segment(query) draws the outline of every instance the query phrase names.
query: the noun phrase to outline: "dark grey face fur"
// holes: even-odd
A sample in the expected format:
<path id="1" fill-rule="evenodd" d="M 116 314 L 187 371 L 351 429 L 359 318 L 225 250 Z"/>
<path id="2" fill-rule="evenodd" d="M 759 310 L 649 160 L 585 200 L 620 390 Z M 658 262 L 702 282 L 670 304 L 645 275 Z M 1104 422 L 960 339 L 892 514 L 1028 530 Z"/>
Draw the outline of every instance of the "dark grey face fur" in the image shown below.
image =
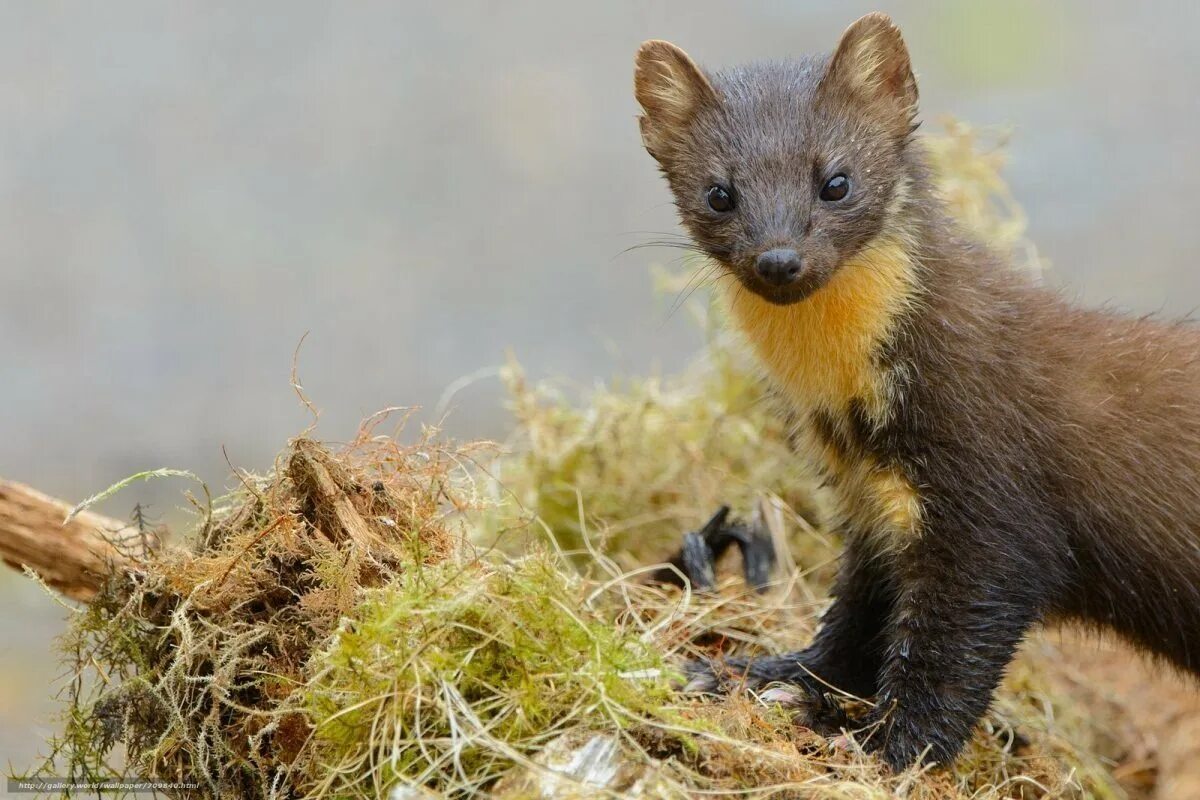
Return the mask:
<path id="1" fill-rule="evenodd" d="M 643 139 L 669 181 L 683 222 L 699 247 L 727 268 L 748 289 L 779 305 L 798 302 L 825 284 L 843 262 L 862 251 L 884 231 L 909 180 L 907 152 L 917 94 L 902 41 L 885 30 L 846 35 L 834 56 L 744 66 L 705 76 L 680 50 L 663 42 L 647 43 L 640 54 L 636 88 L 646 113 L 642 120 Z"/>

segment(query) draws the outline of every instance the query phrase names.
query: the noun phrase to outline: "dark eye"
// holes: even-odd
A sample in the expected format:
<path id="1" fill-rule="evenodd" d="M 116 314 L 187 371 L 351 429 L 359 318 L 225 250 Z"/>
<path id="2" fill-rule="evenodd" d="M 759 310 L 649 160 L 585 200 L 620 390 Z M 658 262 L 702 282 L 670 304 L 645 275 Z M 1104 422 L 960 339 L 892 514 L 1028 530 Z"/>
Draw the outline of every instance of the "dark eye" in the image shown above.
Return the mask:
<path id="1" fill-rule="evenodd" d="M 849 192 L 850 186 L 849 179 L 843 174 L 838 174 L 829 179 L 820 190 L 819 196 L 822 201 L 833 202 L 839 201 L 845 198 Z"/>
<path id="2" fill-rule="evenodd" d="M 708 205 L 714 212 L 721 213 L 727 213 L 731 211 L 735 208 L 735 204 L 733 196 L 729 189 L 715 184 L 708 189 L 705 196 Z"/>

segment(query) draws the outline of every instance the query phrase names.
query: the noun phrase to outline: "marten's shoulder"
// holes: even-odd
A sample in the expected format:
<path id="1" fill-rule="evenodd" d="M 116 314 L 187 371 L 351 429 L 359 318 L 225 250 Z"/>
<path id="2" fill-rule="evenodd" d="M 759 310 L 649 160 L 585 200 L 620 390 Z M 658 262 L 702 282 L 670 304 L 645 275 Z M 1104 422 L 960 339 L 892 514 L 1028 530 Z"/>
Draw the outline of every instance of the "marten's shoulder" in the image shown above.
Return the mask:
<path id="1" fill-rule="evenodd" d="M 947 233 L 928 241 L 919 264 L 921 298 L 879 356 L 892 372 L 898 390 L 888 426 L 859 425 L 856 430 L 873 447 L 908 464 L 916 483 L 955 485 L 970 480 L 1020 481 L 1025 499 L 1063 492 L 1059 505 L 1076 505 L 1081 487 L 1103 487 L 1093 504 L 1121 493 L 1124 502 L 1134 502 L 1133 491 L 1195 472 L 1194 455 L 1200 448 L 1200 329 L 1190 321 L 1173 321 L 1154 316 L 1133 317 L 1110 308 L 1086 308 L 985 249 Z M 1165 466 L 1172 475 L 1153 476 Z M 1017 491 L 1013 485 L 995 496 Z"/>
<path id="2" fill-rule="evenodd" d="M 1014 266 L 990 250 L 943 228 L 916 259 L 921 301 L 906 319 L 907 329 L 890 339 L 894 357 L 911 359 L 935 381 L 926 381 L 961 403 L 967 395 L 982 395 L 996 405 L 1009 397 L 1023 405 L 1038 398 L 1053 398 L 1066 414 L 1073 409 L 1085 414 L 1092 405 L 1114 402 L 1120 408 L 1167 400 L 1172 392 L 1196 390 L 1200 398 L 1200 328 L 1193 319 L 1172 320 L 1157 314 L 1134 316 L 1112 307 L 1091 308 L 1076 302 L 1029 271 Z"/>

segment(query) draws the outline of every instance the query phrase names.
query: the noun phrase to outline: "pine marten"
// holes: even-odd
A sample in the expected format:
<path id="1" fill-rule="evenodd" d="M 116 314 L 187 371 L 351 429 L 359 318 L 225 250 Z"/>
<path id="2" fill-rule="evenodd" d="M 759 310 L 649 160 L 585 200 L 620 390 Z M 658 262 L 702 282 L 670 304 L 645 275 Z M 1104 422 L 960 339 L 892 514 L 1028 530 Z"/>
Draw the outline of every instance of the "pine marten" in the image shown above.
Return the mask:
<path id="1" fill-rule="evenodd" d="M 848 27 L 832 55 L 706 72 L 670 42 L 648 40 L 637 53 L 635 83 L 643 144 L 662 169 L 693 243 L 728 272 L 728 311 L 786 404 L 801 449 L 822 471 L 837 497 L 837 522 L 846 540 L 831 604 L 810 647 L 784 656 L 693 664 L 692 689 L 717 691 L 745 684 L 792 683 L 819 697 L 821 683 L 876 702 L 860 723 L 871 728 L 867 745 L 896 770 L 917 762 L 952 762 L 982 716 L 1016 648 L 1034 625 L 1054 619 L 1107 627 L 1182 670 L 1200 672 L 1200 333 L 1191 325 L 1078 308 L 957 229 L 937 196 L 916 130 L 918 89 L 900 31 L 887 16 L 876 12 Z"/>

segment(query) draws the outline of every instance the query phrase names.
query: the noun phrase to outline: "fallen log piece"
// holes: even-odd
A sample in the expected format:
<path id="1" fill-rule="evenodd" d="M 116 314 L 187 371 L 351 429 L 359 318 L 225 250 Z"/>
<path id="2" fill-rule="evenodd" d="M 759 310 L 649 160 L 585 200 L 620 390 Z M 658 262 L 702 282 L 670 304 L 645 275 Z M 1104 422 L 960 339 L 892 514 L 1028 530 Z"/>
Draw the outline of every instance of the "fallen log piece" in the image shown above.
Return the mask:
<path id="1" fill-rule="evenodd" d="M 127 523 L 87 511 L 82 512 L 63 524 L 72 506 L 19 483 L 0 480 L 0 559 L 15 569 L 30 568 L 48 585 L 68 597 L 89 602 L 113 571 L 134 564 L 136 556 L 145 550 L 142 534 Z"/>

